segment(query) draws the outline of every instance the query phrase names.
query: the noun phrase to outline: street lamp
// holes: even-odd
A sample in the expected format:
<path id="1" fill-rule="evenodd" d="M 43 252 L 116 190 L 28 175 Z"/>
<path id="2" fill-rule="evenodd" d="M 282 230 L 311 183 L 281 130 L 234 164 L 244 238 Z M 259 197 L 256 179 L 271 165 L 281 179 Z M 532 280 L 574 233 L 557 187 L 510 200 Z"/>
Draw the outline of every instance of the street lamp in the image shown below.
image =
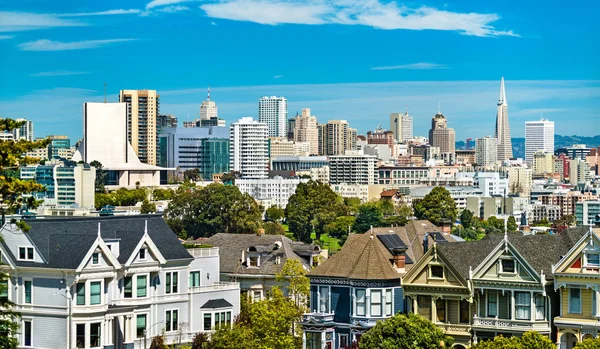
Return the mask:
<path id="1" fill-rule="evenodd" d="M 143 332 L 144 340 L 144 349 L 148 348 L 147 347 L 147 333 L 149 329 L 150 330 L 156 325 L 164 323 L 164 320 L 162 320 L 150 326 L 150 329 L 149 327 L 147 331 L 145 328 Z"/>

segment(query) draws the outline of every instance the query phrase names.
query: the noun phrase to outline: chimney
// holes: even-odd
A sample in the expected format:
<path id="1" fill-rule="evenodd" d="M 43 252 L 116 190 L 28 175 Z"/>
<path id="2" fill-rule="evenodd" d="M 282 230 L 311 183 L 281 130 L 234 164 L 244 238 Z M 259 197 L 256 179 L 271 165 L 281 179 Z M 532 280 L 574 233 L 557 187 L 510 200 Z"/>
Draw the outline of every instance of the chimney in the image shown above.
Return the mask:
<path id="1" fill-rule="evenodd" d="M 393 262 L 396 269 L 398 273 L 406 271 L 405 270 L 406 258 L 405 251 L 406 253 L 406 248 L 395 248 L 392 250 L 393 258 Z"/>
<path id="2" fill-rule="evenodd" d="M 423 239 L 423 252 L 424 254 L 427 253 L 429 246 L 428 238 L 429 234 L 430 233 L 425 233 Z"/>

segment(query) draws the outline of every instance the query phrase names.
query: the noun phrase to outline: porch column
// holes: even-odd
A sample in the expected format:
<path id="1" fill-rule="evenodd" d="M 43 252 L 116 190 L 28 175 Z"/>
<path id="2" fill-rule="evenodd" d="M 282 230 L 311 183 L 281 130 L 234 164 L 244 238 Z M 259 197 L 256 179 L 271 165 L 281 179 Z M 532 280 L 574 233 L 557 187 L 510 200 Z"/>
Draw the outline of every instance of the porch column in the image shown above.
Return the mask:
<path id="1" fill-rule="evenodd" d="M 600 292 L 597 291 L 599 290 L 592 289 L 593 292 L 595 292 L 595 305 L 596 313 L 593 315 L 597 317 L 600 316 L 599 302 L 600 300 Z"/>
<path id="2" fill-rule="evenodd" d="M 437 312 L 436 301 L 438 297 L 433 297 L 432 295 L 431 300 L 431 311 L 432 309 L 430 316 L 431 317 L 430 320 L 431 321 L 435 324 L 437 321 Z"/>
<path id="3" fill-rule="evenodd" d="M 530 291 L 530 300 L 531 308 L 530 315 L 530 319 L 532 322 L 535 321 L 536 317 L 536 308 L 535 303 L 534 292 L 532 291 Z"/>
<path id="4" fill-rule="evenodd" d="M 370 289 L 365 292 L 366 312 L 365 311 L 366 317 L 370 317 L 371 315 L 370 310 L 371 306 L 370 297 Z"/>
<path id="5" fill-rule="evenodd" d="M 558 331 L 557 334 L 557 340 L 556 344 L 558 349 L 562 349 L 562 343 L 561 345 L 562 338 L 562 334 L 563 336 L 562 332 Z"/>
<path id="6" fill-rule="evenodd" d="M 131 314 L 126 316 L 127 320 L 126 319 L 126 324 L 128 327 L 127 331 L 128 335 L 128 342 L 133 342 L 135 338 L 136 335 L 135 324 L 136 326 L 135 321 L 134 322 Z"/>
<path id="7" fill-rule="evenodd" d="M 302 336 L 302 348 L 305 349 L 306 349 L 306 333 L 307 332 L 303 331 Z"/>
<path id="8" fill-rule="evenodd" d="M 511 320 L 514 321 L 515 319 L 515 314 L 516 310 L 515 301 L 514 290 L 511 290 L 511 306 L 510 304 L 511 312 Z"/>

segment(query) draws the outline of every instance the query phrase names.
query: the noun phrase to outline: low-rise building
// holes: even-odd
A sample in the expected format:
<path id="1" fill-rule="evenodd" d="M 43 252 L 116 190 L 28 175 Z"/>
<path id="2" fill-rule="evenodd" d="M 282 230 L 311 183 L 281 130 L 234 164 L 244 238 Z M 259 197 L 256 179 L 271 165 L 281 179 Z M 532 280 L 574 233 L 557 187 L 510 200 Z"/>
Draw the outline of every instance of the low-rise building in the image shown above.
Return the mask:
<path id="1" fill-rule="evenodd" d="M 347 184 L 344 183 L 340 184 L 330 184 L 331 189 L 338 194 L 344 198 L 358 198 L 364 203 L 375 200 L 379 200 L 381 191 L 382 191 L 390 187 L 389 186 L 383 185 L 375 185 L 353 184 Z"/>
<path id="2" fill-rule="evenodd" d="M 265 209 L 271 206 L 278 206 L 283 209 L 287 206 L 289 198 L 295 193 L 297 186 L 301 183 L 305 183 L 310 180 L 305 178 L 300 178 L 296 176 L 289 177 L 287 176 L 275 175 L 268 178 L 260 179 L 236 179 L 235 184 L 242 193 L 247 193 L 255 199 L 255 200 L 270 203 L 265 208 Z"/>
<path id="3" fill-rule="evenodd" d="M 277 171 L 306 171 L 315 168 L 323 168 L 321 167 L 329 166 L 329 162 L 326 156 L 284 156 L 280 157 L 273 157 L 271 160 L 271 169 Z"/>
<path id="4" fill-rule="evenodd" d="M 554 157 L 552 153 L 548 153 L 542 150 L 533 154 L 533 174 L 536 175 L 546 174 L 554 172 Z"/>
<path id="5" fill-rule="evenodd" d="M 576 203 L 575 213 L 577 224 L 578 226 L 587 225 L 593 225 L 595 221 L 597 215 L 600 215 L 600 201 L 596 200 L 585 201 Z"/>
<path id="6" fill-rule="evenodd" d="M 376 170 L 375 172 L 376 156 L 366 155 L 353 151 L 348 151 L 343 155 L 330 156 L 330 184 L 360 184 L 365 185 L 376 184 Z"/>

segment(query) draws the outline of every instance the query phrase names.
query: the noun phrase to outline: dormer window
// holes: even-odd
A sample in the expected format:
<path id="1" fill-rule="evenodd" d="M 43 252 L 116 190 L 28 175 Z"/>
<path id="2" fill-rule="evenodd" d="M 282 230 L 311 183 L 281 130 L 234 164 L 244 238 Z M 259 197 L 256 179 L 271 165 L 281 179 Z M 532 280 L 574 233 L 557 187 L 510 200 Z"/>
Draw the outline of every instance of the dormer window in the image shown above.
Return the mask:
<path id="1" fill-rule="evenodd" d="M 92 258 L 92 265 L 98 265 L 99 263 L 99 253 L 93 253 Z"/>
<path id="2" fill-rule="evenodd" d="M 139 251 L 139 259 L 141 260 L 145 260 L 146 258 L 146 248 L 141 248 Z"/>
<path id="3" fill-rule="evenodd" d="M 432 265 L 431 267 L 430 265 L 430 278 L 438 278 L 442 279 L 444 276 L 444 270 L 443 266 L 436 265 Z"/>
<path id="4" fill-rule="evenodd" d="M 599 268 L 600 266 L 600 254 L 596 253 L 586 253 L 585 256 L 585 267 L 592 268 Z"/>
<path id="5" fill-rule="evenodd" d="M 249 266 L 252 267 L 258 267 L 258 257 L 256 256 L 252 256 L 254 257 L 249 257 Z"/>
<path id="6" fill-rule="evenodd" d="M 34 260 L 34 248 L 32 247 L 19 247 L 19 260 Z"/>
<path id="7" fill-rule="evenodd" d="M 501 272 L 504 273 L 515 273 L 515 261 L 511 259 L 502 259 L 500 264 L 501 266 Z"/>

